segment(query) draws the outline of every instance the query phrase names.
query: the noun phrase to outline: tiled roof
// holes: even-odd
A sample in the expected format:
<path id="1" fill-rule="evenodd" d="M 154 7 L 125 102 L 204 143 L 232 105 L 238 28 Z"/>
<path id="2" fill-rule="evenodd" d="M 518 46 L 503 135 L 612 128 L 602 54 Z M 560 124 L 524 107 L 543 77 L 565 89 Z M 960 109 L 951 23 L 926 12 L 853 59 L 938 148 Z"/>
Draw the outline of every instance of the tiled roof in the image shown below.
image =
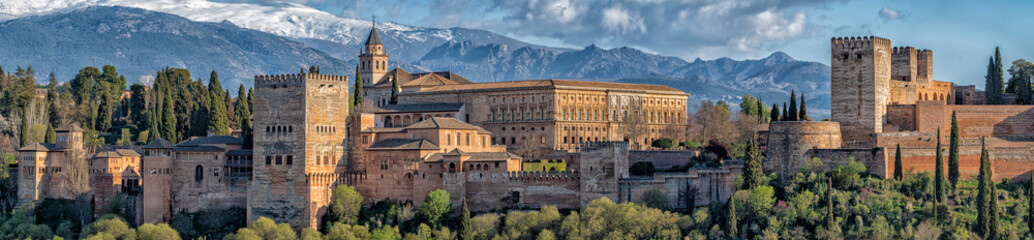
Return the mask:
<path id="1" fill-rule="evenodd" d="M 213 146 L 178 146 L 172 150 L 180 152 L 224 152 L 225 150 L 224 148 Z"/>
<path id="2" fill-rule="evenodd" d="M 379 38 L 379 35 L 377 31 L 375 25 L 371 30 L 365 42 L 365 45 L 370 45 L 375 44 L 380 45 L 382 44 Z"/>
<path id="3" fill-rule="evenodd" d="M 169 141 L 162 138 L 158 138 L 143 146 L 144 149 L 171 149 L 175 148 L 175 145 L 170 142 Z"/>
<path id="4" fill-rule="evenodd" d="M 397 72 L 398 80 L 400 86 L 404 86 L 411 81 L 430 75 L 436 75 L 441 78 L 448 80 L 452 84 L 469 84 L 474 83 L 469 80 L 457 74 L 450 71 L 434 72 L 428 72 L 410 73 L 401 68 L 396 68 L 383 75 L 380 83 L 372 87 L 376 88 L 379 87 L 389 87 L 392 85 L 391 81 L 387 81 Z"/>
<path id="5" fill-rule="evenodd" d="M 547 79 L 548 80 L 534 80 L 518 81 L 496 82 L 465 84 L 444 85 L 422 90 L 419 92 L 456 91 L 500 89 L 521 88 L 550 88 L 565 87 L 584 88 L 607 89 L 616 89 L 636 91 L 646 91 L 669 92 L 679 94 L 685 94 L 683 91 L 669 87 L 659 85 L 637 84 L 622 83 L 587 81 Z"/>
<path id="6" fill-rule="evenodd" d="M 375 143 L 371 145 L 368 149 L 373 150 L 437 150 L 440 148 L 426 139 L 412 139 L 394 138 L 392 139 L 386 139 Z"/>
<path id="7" fill-rule="evenodd" d="M 445 85 L 450 85 L 461 84 L 454 81 L 445 78 L 439 75 L 435 74 L 427 74 L 417 78 L 401 84 L 400 86 L 405 87 L 429 87 Z"/>
<path id="8" fill-rule="evenodd" d="M 415 123 L 404 128 L 407 129 L 455 129 L 478 130 L 485 130 L 481 128 L 458 120 L 454 118 L 443 118 L 436 117 L 434 118 L 426 119 L 420 122 Z"/>
<path id="9" fill-rule="evenodd" d="M 386 113 L 419 112 L 455 112 L 460 110 L 465 105 L 462 103 L 417 103 L 415 104 L 399 104 L 380 106 L 373 110 L 374 113 Z"/>
<path id="10" fill-rule="evenodd" d="M 177 144 L 178 147 L 191 146 L 207 145 L 216 144 L 239 145 L 243 145 L 243 138 L 236 137 L 230 136 L 210 136 L 206 137 L 200 137 Z"/>
<path id="11" fill-rule="evenodd" d="M 94 154 L 93 158 L 116 158 L 121 157 L 123 156 L 114 151 L 105 151 Z"/>
<path id="12" fill-rule="evenodd" d="M 366 132 L 372 132 L 376 133 L 391 132 L 403 132 L 406 130 L 403 128 L 366 128 L 361 131 Z"/>
<path id="13" fill-rule="evenodd" d="M 434 162 L 441 161 L 444 156 L 455 156 L 457 155 L 470 156 L 466 161 L 504 161 L 508 160 L 512 158 L 517 159 L 522 159 L 522 157 L 511 153 L 505 152 L 462 152 L 462 154 L 458 154 L 453 151 L 449 153 L 434 153 L 428 156 L 428 158 L 424 161 L 430 162 Z"/>
<path id="14" fill-rule="evenodd" d="M 131 157 L 137 157 L 141 156 L 139 153 L 133 150 L 129 149 L 119 149 L 115 150 L 115 152 L 122 156 Z"/>
<path id="15" fill-rule="evenodd" d="M 45 143 L 32 143 L 34 144 L 29 144 L 22 147 L 17 150 L 20 151 L 35 151 L 39 152 L 52 151 L 60 150 L 63 148 L 60 148 L 53 144 Z"/>

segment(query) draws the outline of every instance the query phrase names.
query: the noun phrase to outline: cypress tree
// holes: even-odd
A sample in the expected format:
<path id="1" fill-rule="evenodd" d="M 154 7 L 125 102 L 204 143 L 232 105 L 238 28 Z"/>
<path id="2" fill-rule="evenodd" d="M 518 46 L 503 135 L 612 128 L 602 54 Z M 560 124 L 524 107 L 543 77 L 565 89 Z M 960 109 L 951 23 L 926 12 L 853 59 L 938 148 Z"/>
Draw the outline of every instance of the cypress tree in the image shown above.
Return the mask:
<path id="1" fill-rule="evenodd" d="M 244 129 L 245 125 L 250 123 L 250 118 L 251 114 L 249 110 L 247 98 L 247 93 L 245 89 L 243 84 L 240 84 L 238 91 L 238 96 L 234 105 L 234 111 L 238 118 L 238 124 L 240 125 L 234 126 L 240 129 Z"/>
<path id="2" fill-rule="evenodd" d="M 746 150 L 743 174 L 744 177 L 743 182 L 743 189 L 753 189 L 762 186 L 763 182 L 762 175 L 763 177 L 763 171 L 761 162 L 762 158 L 761 153 L 757 146 L 756 135 L 749 140 L 748 148 Z"/>
<path id="3" fill-rule="evenodd" d="M 768 121 L 766 118 L 765 113 L 764 103 L 759 99 L 756 101 L 757 109 L 757 116 L 759 120 L 760 123 L 764 123 Z"/>
<path id="4" fill-rule="evenodd" d="M 51 144 L 55 144 L 56 142 L 56 134 L 55 130 L 51 124 L 48 124 L 47 127 L 45 138 L 45 142 Z"/>
<path id="5" fill-rule="evenodd" d="M 773 106 L 770 112 L 770 120 L 771 122 L 780 121 L 781 119 L 781 115 L 778 106 L 778 104 L 773 104 Z"/>
<path id="6" fill-rule="evenodd" d="M 899 180 L 903 180 L 901 179 L 905 177 L 905 173 L 902 173 L 902 145 L 898 143 L 898 151 L 894 151 L 894 179 Z"/>
<path id="7" fill-rule="evenodd" d="M 362 104 L 362 99 L 363 101 L 362 94 L 363 88 L 362 77 L 360 71 L 359 65 L 356 66 L 355 75 L 355 81 L 353 89 L 354 90 L 353 95 L 354 100 L 353 101 L 353 106 L 358 106 Z"/>
<path id="8" fill-rule="evenodd" d="M 229 135 L 229 121 L 227 115 L 227 110 L 225 104 L 225 99 L 223 96 L 224 91 L 218 78 L 217 72 L 212 70 L 208 87 L 210 102 L 207 113 L 207 118 L 208 120 L 204 127 L 206 131 L 210 129 L 214 130 L 216 135 Z"/>
<path id="9" fill-rule="evenodd" d="M 800 103 L 801 101 L 800 109 L 798 113 L 798 119 L 801 121 L 810 121 L 812 120 L 807 114 L 805 99 L 803 92 L 800 98 Z"/>
<path id="10" fill-rule="evenodd" d="M 392 79 L 392 90 L 391 94 L 390 103 L 391 104 L 393 105 L 398 103 L 398 94 L 400 90 L 399 88 L 398 81 L 397 82 L 398 76 L 397 72 L 396 70 L 393 74 Z"/>
<path id="11" fill-rule="evenodd" d="M 727 203 L 727 221 L 726 225 L 728 233 L 728 237 L 731 239 L 737 239 L 739 234 L 738 227 L 738 218 L 736 214 L 735 203 L 735 197 L 730 197 Z"/>
<path id="12" fill-rule="evenodd" d="M 317 65 L 316 68 L 316 74 L 321 74 L 320 66 Z"/>
<path id="13" fill-rule="evenodd" d="M 788 110 L 787 109 L 787 105 L 785 101 L 783 104 L 783 109 L 781 113 L 781 118 L 780 116 L 781 121 L 790 121 L 788 116 L 789 114 Z"/>
<path id="14" fill-rule="evenodd" d="M 957 186 L 957 183 L 960 177 L 959 164 L 959 131 L 957 123 L 957 119 L 955 111 L 953 111 L 952 116 L 949 143 L 948 170 L 948 178 L 952 192 L 954 192 Z"/>
<path id="15" fill-rule="evenodd" d="M 1032 179 L 1029 185 L 1027 198 L 1028 196 L 1028 219 L 1027 223 L 1028 225 L 1028 229 L 1034 229 L 1034 207 L 1030 207 L 1034 205 L 1034 171 L 1032 171 L 1031 174 L 1031 179 Z"/>
<path id="16" fill-rule="evenodd" d="M 826 217 L 826 227 L 828 231 L 833 231 L 835 225 L 836 220 L 835 218 L 834 211 L 833 194 L 835 190 L 832 183 L 832 175 L 827 176 L 827 185 L 828 189 L 826 195 L 827 210 Z"/>
<path id="17" fill-rule="evenodd" d="M 97 108 L 97 115 L 95 127 L 95 130 L 102 132 L 106 132 L 111 125 L 112 115 L 111 109 L 107 106 L 111 105 L 109 103 L 108 97 L 105 93 L 100 96 L 100 103 Z"/>
<path id="18" fill-rule="evenodd" d="M 791 93 L 789 109 L 786 115 L 787 115 L 787 121 L 799 121 L 798 116 L 799 118 L 796 100 L 796 95 L 794 91 L 791 92 Z"/>
<path id="19" fill-rule="evenodd" d="M 461 223 L 461 239 L 466 240 L 470 240 L 475 239 L 475 233 L 472 225 L 471 218 L 471 213 L 469 210 L 466 199 L 463 197 L 461 210 L 462 214 Z"/>
<path id="20" fill-rule="evenodd" d="M 30 125 L 28 119 L 28 112 L 27 108 L 23 110 L 20 127 L 20 146 L 24 146 L 32 143 L 30 131 L 31 133 Z"/>
<path id="21" fill-rule="evenodd" d="M 987 74 L 985 77 L 985 89 L 987 104 L 994 105 L 1004 104 L 1004 89 L 1003 74 L 1001 58 L 1000 49 L 996 47 L 994 56 L 989 59 Z"/>
<path id="22" fill-rule="evenodd" d="M 316 66 L 310 66 L 309 71 L 309 73 L 316 73 Z"/>
<path id="23" fill-rule="evenodd" d="M 249 87 L 247 97 L 247 101 L 248 113 L 252 113 L 254 112 L 253 107 L 254 106 L 253 101 L 254 98 L 253 97 L 254 89 Z"/>
<path id="24" fill-rule="evenodd" d="M 6 77 L 6 74 L 3 69 L 1 65 L 0 67 L 0 79 L 2 79 L 5 75 Z"/>
<path id="25" fill-rule="evenodd" d="M 160 135 L 167 140 L 174 143 L 178 142 L 177 131 L 176 133 L 177 125 L 177 121 L 174 108 L 174 104 L 173 99 L 170 95 L 166 95 L 163 105 L 162 121 L 163 131 Z"/>
<path id="26" fill-rule="evenodd" d="M 944 165 L 942 156 L 941 145 L 941 136 L 939 128 L 938 128 L 936 136 L 937 138 L 936 144 L 935 163 L 935 187 L 934 191 L 935 203 L 946 203 L 946 194 L 947 184 L 945 179 L 944 170 Z"/>
<path id="27" fill-rule="evenodd" d="M 986 239 L 998 239 L 996 231 L 997 215 L 997 206 L 995 196 L 995 189 L 989 157 L 986 147 L 984 138 L 982 136 L 981 141 L 981 147 L 980 168 L 978 178 L 978 193 L 976 202 L 977 206 L 977 220 L 974 224 L 974 231 L 982 236 Z"/>

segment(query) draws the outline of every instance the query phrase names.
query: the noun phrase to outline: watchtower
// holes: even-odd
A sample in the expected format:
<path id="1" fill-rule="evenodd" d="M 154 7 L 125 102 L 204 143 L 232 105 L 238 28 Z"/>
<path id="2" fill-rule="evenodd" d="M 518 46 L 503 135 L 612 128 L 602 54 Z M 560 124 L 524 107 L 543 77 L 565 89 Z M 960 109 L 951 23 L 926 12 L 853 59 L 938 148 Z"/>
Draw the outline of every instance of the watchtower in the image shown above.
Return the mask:
<path id="1" fill-rule="evenodd" d="M 360 61 L 360 74 L 362 78 L 364 86 L 372 86 L 380 83 L 385 80 L 384 77 L 388 71 L 388 62 L 389 56 L 384 53 L 383 45 L 376 29 L 376 24 L 375 22 L 364 44 L 363 52 L 358 56 Z"/>
<path id="2" fill-rule="evenodd" d="M 347 131 L 346 118 L 348 114 L 348 77 L 308 73 L 310 74 L 263 75 L 254 77 L 254 122 L 253 179 L 250 187 L 247 208 L 249 222 L 261 217 L 267 217 L 279 222 L 286 222 L 296 228 L 316 227 L 321 216 L 325 213 L 339 171 L 343 171 Z"/>
<path id="3" fill-rule="evenodd" d="M 873 36 L 859 37 L 831 38 L 831 58 L 832 120 L 841 124 L 843 142 L 846 147 L 871 147 L 874 143 L 873 134 L 882 132 L 883 123 L 885 122 L 886 108 L 890 98 L 891 61 L 892 55 L 891 41 L 887 39 Z"/>

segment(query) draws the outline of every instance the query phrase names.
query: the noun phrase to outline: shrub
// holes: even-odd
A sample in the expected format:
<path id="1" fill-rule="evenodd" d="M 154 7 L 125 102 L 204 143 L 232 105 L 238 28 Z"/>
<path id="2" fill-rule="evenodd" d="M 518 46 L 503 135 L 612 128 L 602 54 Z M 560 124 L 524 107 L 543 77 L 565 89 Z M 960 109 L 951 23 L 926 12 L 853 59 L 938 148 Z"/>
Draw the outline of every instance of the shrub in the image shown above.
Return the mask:
<path id="1" fill-rule="evenodd" d="M 652 141 L 651 146 L 654 147 L 664 149 L 668 149 L 673 147 L 673 140 L 669 138 L 660 138 Z"/>
<path id="2" fill-rule="evenodd" d="M 642 162 L 638 162 L 634 163 L 629 167 L 629 171 L 631 175 L 642 176 L 652 176 L 656 171 L 656 169 L 652 162 L 644 161 Z"/>

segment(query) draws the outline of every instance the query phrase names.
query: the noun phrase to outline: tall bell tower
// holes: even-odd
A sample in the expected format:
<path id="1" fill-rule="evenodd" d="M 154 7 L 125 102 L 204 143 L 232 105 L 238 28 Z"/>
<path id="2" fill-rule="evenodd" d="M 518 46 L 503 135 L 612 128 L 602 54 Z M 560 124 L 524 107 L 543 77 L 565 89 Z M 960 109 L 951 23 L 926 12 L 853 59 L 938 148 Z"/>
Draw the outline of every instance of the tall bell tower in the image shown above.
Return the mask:
<path id="1" fill-rule="evenodd" d="M 363 52 L 359 55 L 360 69 L 360 74 L 362 78 L 364 86 L 372 86 L 386 80 L 384 77 L 388 71 L 388 62 L 389 56 L 384 53 L 383 45 L 376 29 L 376 21 L 374 21 L 373 26 L 364 44 Z"/>

